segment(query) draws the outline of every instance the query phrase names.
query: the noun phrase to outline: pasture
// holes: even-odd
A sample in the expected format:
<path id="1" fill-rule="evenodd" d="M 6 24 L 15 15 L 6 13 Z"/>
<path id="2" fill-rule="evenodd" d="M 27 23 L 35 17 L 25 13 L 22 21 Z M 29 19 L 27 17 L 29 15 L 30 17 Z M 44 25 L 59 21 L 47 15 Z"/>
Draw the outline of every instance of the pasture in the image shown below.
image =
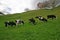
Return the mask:
<path id="1" fill-rule="evenodd" d="M 25 12 L 21 14 L 17 13 L 19 14 L 8 15 L 0 16 L 0 40 L 60 40 L 60 7 L 55 8 L 50 10 L 45 9 L 47 10 L 43 9 L 39 10 L 36 10 Z M 4 22 L 10 20 L 8 21 L 13 21 L 11 20 L 15 21 L 16 19 L 20 19 L 25 21 L 25 23 L 23 26 L 21 23 L 21 25 L 10 27 L 12 26 L 6 27 L 4 26 Z M 46 16 L 50 14 L 52 14 L 56 15 L 57 18 L 52 20 L 50 19 L 48 19 L 48 22 L 42 22 L 35 18 L 36 16 L 40 16 L 40 15 L 46 18 L 48 17 Z M 30 24 L 28 19 L 33 17 L 36 21 L 36 25 L 31 24 L 31 22 Z"/>

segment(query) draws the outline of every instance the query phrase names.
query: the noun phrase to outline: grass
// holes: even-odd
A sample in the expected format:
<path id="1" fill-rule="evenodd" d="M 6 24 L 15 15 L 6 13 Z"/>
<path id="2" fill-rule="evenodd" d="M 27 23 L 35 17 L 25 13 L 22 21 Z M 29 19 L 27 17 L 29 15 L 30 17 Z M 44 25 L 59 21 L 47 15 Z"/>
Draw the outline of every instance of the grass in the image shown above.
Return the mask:
<path id="1" fill-rule="evenodd" d="M 40 9 L 42 10 L 35 10 L 22 13 L 24 14 L 20 14 L 18 13 L 19 14 L 8 15 L 0 16 L 0 40 L 60 40 L 60 7 L 57 7 L 57 8 L 50 10 Z M 4 24 L 4 22 L 8 20 L 10 21 L 14 20 L 13 21 L 17 19 L 21 19 L 25 21 L 25 23 L 26 24 L 12 27 L 8 26 L 10 27 L 5 27 Z M 45 23 L 40 21 L 39 20 L 35 18 L 35 16 L 39 16 L 40 15 L 46 18 L 47 14 L 48 16 L 49 14 L 53 14 L 57 16 L 57 18 L 53 20 L 49 19 L 48 18 L 48 22 Z M 33 17 L 35 19 L 37 24 L 36 25 L 32 25 L 31 22 L 30 24 L 28 19 Z"/>

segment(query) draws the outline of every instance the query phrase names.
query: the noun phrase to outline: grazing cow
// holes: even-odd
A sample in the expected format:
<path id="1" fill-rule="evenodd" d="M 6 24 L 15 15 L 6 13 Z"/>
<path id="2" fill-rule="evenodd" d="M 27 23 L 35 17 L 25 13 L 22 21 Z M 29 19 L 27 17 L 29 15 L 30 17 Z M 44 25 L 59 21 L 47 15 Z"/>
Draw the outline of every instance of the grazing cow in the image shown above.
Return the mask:
<path id="1" fill-rule="evenodd" d="M 35 25 L 35 21 L 32 17 L 31 19 L 29 19 L 30 22 Z"/>
<path id="2" fill-rule="evenodd" d="M 51 19 L 49 18 L 53 19 L 57 17 L 54 15 L 47 15 L 47 19 Z"/>
<path id="3" fill-rule="evenodd" d="M 5 23 L 5 27 L 10 26 L 14 26 L 15 25 L 16 27 L 16 23 L 12 21 L 10 22 L 11 21 L 6 21 Z"/>
<path id="4" fill-rule="evenodd" d="M 17 26 L 19 24 L 24 24 L 24 21 L 22 20 L 15 20 Z"/>
<path id="5" fill-rule="evenodd" d="M 42 17 L 43 16 L 37 16 L 34 18 L 37 18 L 42 21 L 47 22 L 47 19 Z"/>

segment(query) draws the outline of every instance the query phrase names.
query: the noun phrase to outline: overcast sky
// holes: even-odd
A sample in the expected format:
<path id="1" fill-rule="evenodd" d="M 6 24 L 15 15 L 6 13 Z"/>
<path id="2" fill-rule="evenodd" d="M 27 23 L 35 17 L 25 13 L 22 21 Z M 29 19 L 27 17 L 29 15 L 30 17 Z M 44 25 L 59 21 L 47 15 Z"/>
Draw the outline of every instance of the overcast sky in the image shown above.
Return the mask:
<path id="1" fill-rule="evenodd" d="M 25 8 L 28 8 L 32 10 L 37 8 L 37 3 L 40 2 L 47 1 L 45 0 L 0 0 L 0 9 L 4 11 L 14 13 L 19 12 L 23 12 Z"/>

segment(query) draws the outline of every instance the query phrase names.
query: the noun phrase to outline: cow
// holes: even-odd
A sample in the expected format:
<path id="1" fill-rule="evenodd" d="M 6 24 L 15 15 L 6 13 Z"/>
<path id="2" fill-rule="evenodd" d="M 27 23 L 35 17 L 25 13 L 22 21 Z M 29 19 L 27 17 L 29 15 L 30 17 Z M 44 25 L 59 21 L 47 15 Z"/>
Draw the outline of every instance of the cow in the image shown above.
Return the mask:
<path id="1" fill-rule="evenodd" d="M 49 18 L 53 19 L 57 17 L 54 15 L 47 15 L 47 19 L 51 19 Z"/>
<path id="2" fill-rule="evenodd" d="M 5 23 L 5 27 L 10 26 L 16 26 L 16 23 L 12 21 L 6 21 Z"/>
<path id="3" fill-rule="evenodd" d="M 38 18 L 40 21 L 47 22 L 47 19 L 41 16 L 37 16 L 34 18 Z"/>
<path id="4" fill-rule="evenodd" d="M 30 23 L 31 23 L 35 25 L 35 19 L 33 18 L 31 18 L 29 19 Z"/>
<path id="5" fill-rule="evenodd" d="M 22 20 L 18 20 L 20 19 L 16 20 L 15 19 L 16 25 L 20 24 L 24 24 L 24 21 Z"/>

